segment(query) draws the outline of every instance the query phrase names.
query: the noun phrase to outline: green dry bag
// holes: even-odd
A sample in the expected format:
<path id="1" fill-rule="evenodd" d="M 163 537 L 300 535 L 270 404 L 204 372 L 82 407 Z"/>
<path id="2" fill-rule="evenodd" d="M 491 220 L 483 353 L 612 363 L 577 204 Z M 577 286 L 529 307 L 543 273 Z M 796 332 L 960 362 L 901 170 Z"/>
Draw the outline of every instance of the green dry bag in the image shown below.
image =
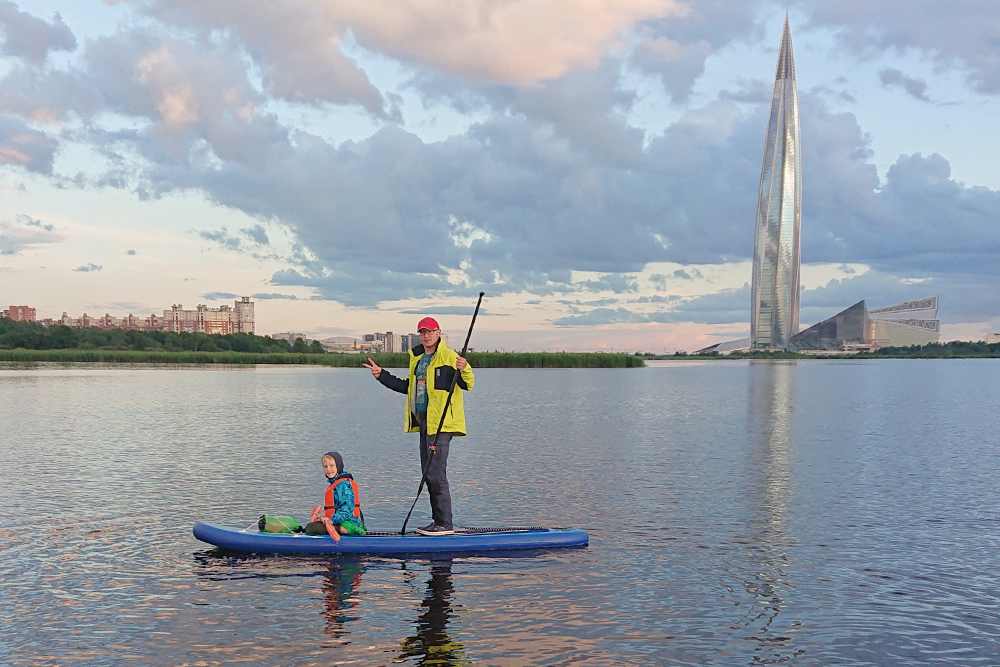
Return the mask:
<path id="1" fill-rule="evenodd" d="M 288 516 L 274 516 L 265 514 L 261 516 L 258 522 L 258 527 L 261 532 L 274 533 L 294 533 L 303 532 L 303 528 L 296 519 Z"/>

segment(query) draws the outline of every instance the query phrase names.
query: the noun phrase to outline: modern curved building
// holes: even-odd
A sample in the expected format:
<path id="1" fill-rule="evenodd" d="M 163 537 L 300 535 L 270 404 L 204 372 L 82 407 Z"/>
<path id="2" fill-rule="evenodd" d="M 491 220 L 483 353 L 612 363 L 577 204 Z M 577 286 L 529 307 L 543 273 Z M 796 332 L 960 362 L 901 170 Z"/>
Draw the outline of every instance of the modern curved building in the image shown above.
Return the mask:
<path id="1" fill-rule="evenodd" d="M 811 351 L 857 348 L 903 347 L 936 343 L 940 341 L 940 321 L 937 317 L 938 295 L 869 310 L 865 301 L 861 301 L 830 318 L 816 324 L 790 338 L 789 347 L 795 351 Z"/>
<path id="2" fill-rule="evenodd" d="M 937 317 L 938 303 L 938 295 L 921 299 L 883 307 L 867 311 L 870 321 L 868 338 L 871 343 L 879 347 L 900 347 L 916 345 L 924 345 L 938 342 L 940 338 L 940 321 Z"/>
<path id="3" fill-rule="evenodd" d="M 789 23 L 786 15 L 777 65 L 762 167 L 756 222 L 752 283 L 751 326 L 751 347 L 755 349 L 786 349 L 791 337 L 799 331 L 799 316 L 801 189 L 801 159 L 798 98 Z"/>

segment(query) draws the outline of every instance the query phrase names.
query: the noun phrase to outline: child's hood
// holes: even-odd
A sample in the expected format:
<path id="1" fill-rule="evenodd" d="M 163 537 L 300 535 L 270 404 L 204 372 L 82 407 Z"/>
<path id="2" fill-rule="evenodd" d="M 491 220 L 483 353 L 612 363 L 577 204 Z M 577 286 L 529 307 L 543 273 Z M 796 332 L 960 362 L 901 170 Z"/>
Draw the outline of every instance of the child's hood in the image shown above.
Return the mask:
<path id="1" fill-rule="evenodd" d="M 345 469 L 342 455 L 338 452 L 334 451 L 328 451 L 324 456 L 328 456 L 332 457 L 335 461 L 337 465 L 338 471 L 338 476 L 344 473 Z M 331 482 L 336 478 L 336 476 L 332 478 L 327 476 L 327 480 Z"/>

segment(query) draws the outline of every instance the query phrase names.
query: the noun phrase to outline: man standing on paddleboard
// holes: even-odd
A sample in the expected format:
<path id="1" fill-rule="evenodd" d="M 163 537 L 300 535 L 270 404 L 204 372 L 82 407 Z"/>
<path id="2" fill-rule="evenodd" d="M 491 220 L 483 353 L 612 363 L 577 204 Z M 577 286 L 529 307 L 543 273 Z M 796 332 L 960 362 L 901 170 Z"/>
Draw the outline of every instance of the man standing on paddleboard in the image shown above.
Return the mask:
<path id="1" fill-rule="evenodd" d="M 425 472 L 434 522 L 416 531 L 424 535 L 454 535 L 451 496 L 447 476 L 447 458 L 452 437 L 467 435 L 462 397 L 464 392 L 473 389 L 474 375 L 467 361 L 441 342 L 440 326 L 435 319 L 427 317 L 420 320 L 417 328 L 421 343 L 409 351 L 409 372 L 407 380 L 400 379 L 380 367 L 370 357 L 364 365 L 381 384 L 390 389 L 408 395 L 405 410 L 405 432 L 419 432 L 421 468 Z M 438 432 L 450 388 L 457 372 L 459 377 L 439 434 Z M 436 450 L 431 456 L 433 444 L 437 434 Z"/>

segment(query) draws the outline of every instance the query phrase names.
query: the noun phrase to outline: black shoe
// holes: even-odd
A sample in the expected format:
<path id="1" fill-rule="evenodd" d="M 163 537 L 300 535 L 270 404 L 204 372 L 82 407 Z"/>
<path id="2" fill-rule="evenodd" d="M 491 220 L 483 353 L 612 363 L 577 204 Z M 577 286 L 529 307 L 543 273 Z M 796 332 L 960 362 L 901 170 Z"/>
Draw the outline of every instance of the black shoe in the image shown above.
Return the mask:
<path id="1" fill-rule="evenodd" d="M 417 529 L 417 532 L 422 535 L 429 536 L 455 535 L 455 531 L 450 528 L 446 528 L 432 523 L 424 527 Z"/>

